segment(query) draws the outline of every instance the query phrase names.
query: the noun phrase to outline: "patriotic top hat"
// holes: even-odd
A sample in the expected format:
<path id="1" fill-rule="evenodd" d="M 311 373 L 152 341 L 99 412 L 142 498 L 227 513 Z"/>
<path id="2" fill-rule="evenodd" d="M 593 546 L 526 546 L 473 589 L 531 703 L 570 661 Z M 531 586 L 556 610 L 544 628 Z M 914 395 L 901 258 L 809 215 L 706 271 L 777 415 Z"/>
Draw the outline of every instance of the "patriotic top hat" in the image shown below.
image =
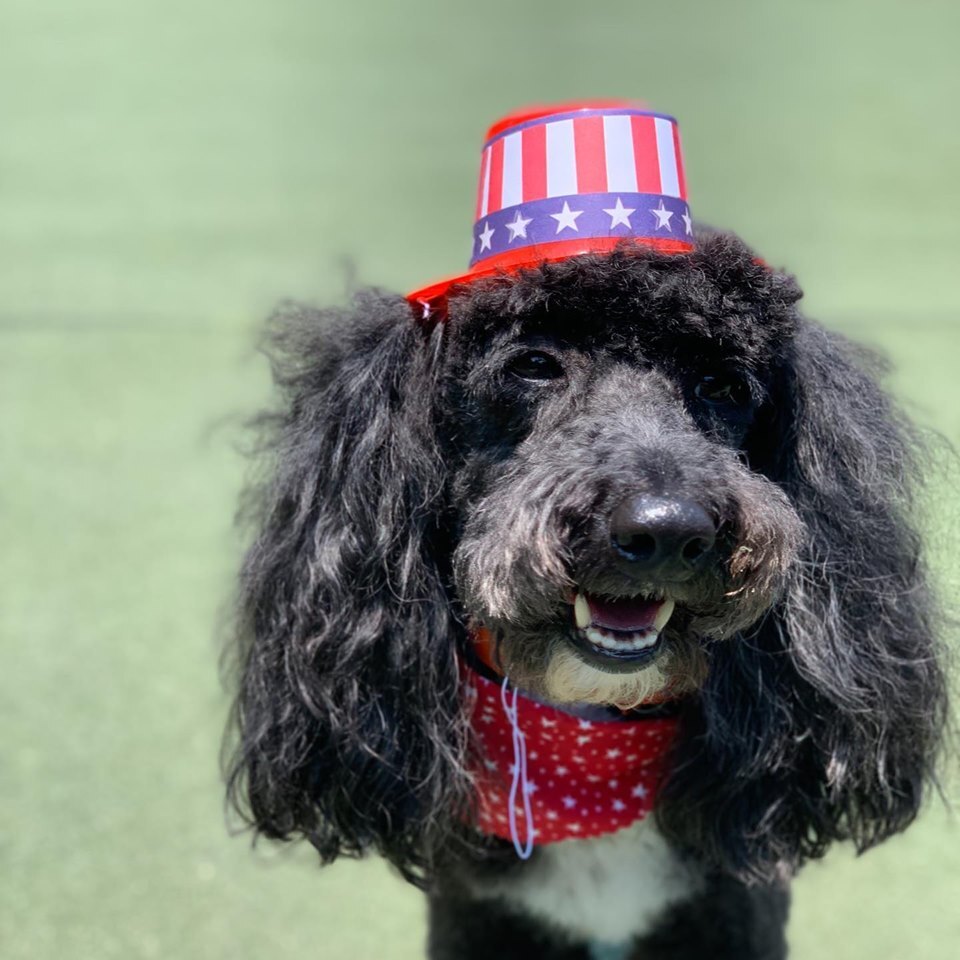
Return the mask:
<path id="1" fill-rule="evenodd" d="M 648 110 L 641 104 L 623 101 L 592 101 L 524 109 L 501 119 L 489 129 L 482 154 L 471 259 L 468 272 L 444 279 L 407 294 L 416 314 L 425 318 L 444 313 L 447 292 L 455 284 L 583 254 L 608 251 L 625 239 L 666 252 L 683 253 L 693 249 L 693 234 L 677 122 L 673 117 Z"/>

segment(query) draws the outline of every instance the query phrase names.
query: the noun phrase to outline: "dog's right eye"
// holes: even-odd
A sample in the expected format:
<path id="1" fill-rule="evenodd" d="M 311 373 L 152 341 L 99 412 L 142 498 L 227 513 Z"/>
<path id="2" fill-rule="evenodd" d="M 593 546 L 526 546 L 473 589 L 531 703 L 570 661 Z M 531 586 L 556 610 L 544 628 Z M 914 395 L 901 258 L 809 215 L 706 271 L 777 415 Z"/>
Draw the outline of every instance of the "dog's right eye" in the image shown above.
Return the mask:
<path id="1" fill-rule="evenodd" d="M 746 406 L 750 400 L 750 389 L 747 383 L 734 373 L 726 373 L 716 376 L 708 375 L 703 377 L 695 387 L 694 392 L 697 398 L 712 406 L 719 407 L 723 406 L 736 408 Z"/>
<path id="2" fill-rule="evenodd" d="M 563 368 L 555 358 L 546 353 L 539 351 L 531 351 L 514 358 L 507 366 L 507 371 L 512 375 L 528 381 L 543 381 L 557 379 L 563 376 Z"/>

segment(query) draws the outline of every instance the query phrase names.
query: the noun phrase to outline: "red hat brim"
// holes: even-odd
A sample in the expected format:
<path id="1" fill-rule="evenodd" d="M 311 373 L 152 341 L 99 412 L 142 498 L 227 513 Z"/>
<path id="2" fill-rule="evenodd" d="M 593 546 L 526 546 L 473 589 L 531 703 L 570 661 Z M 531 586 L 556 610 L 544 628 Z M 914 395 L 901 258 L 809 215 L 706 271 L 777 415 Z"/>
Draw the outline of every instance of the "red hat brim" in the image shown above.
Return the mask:
<path id="1" fill-rule="evenodd" d="M 637 245 L 672 254 L 689 253 L 694 248 L 690 242 L 667 238 L 592 237 L 584 240 L 574 239 L 527 247 L 485 260 L 466 272 L 440 279 L 407 294 L 406 298 L 419 319 L 435 318 L 446 313 L 446 300 L 452 288 L 465 286 L 478 280 L 498 276 L 505 276 L 549 262 L 557 262 L 588 254 L 605 253 L 633 240 Z"/>

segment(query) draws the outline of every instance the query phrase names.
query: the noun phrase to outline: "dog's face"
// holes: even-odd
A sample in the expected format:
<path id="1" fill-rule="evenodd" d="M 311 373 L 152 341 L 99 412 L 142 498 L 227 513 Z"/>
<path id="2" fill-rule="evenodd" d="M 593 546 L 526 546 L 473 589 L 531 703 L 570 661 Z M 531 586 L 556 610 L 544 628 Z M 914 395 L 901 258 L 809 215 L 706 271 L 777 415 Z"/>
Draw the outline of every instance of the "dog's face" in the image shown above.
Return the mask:
<path id="1" fill-rule="evenodd" d="M 779 375 L 793 333 L 788 321 L 773 322 L 751 299 L 749 285 L 705 277 L 699 286 L 678 278 L 686 263 L 624 254 L 611 284 L 609 260 L 597 277 L 589 260 L 556 265 L 528 281 L 474 291 L 454 308 L 447 330 L 446 391 L 442 407 L 450 460 L 457 465 L 452 486 L 456 523 L 455 582 L 467 616 L 493 631 L 502 668 L 518 686 L 558 703 L 587 702 L 629 707 L 658 696 L 680 694 L 700 685 L 707 671 L 706 642 L 727 637 L 753 624 L 771 605 L 799 540 L 800 520 L 781 489 L 764 475 Z"/>

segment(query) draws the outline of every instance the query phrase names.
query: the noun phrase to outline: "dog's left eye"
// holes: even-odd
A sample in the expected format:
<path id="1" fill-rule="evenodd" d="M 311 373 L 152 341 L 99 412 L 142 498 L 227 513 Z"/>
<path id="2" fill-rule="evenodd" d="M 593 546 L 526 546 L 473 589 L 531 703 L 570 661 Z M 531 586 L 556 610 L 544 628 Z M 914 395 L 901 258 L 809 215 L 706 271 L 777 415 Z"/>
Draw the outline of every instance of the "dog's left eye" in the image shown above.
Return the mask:
<path id="1" fill-rule="evenodd" d="M 512 359 L 507 367 L 509 373 L 524 380 L 535 381 L 553 380 L 563 376 L 563 368 L 555 358 L 541 351 L 530 351 Z"/>
<path id="2" fill-rule="evenodd" d="M 697 398 L 709 404 L 717 406 L 746 406 L 750 400 L 750 391 L 746 382 L 735 374 L 714 375 L 703 376 L 693 391 Z"/>

